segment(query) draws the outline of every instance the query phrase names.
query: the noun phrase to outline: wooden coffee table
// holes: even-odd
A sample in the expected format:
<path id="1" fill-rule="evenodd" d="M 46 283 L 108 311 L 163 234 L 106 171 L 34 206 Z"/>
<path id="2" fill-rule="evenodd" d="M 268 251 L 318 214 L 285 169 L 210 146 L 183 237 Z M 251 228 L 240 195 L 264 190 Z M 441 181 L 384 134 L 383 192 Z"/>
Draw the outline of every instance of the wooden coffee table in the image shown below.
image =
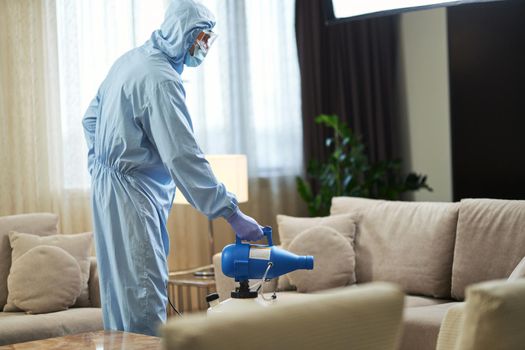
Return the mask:
<path id="1" fill-rule="evenodd" d="M 150 349 L 154 350 L 161 349 L 161 338 L 132 333 L 116 331 L 99 331 L 95 332 L 83 333 L 61 337 L 52 338 L 9 345 L 4 346 L 0 346 L 0 350 L 26 350 L 30 349 L 49 350 L 51 349 L 56 350 L 118 350 L 124 349 L 135 350 L 141 350 Z"/>

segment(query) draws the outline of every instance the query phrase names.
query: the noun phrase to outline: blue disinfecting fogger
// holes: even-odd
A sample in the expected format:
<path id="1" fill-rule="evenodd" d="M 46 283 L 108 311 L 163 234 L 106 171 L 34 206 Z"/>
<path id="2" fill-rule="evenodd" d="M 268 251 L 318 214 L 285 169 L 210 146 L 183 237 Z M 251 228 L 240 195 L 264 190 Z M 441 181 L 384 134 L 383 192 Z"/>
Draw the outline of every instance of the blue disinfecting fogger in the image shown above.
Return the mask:
<path id="1" fill-rule="evenodd" d="M 222 270 L 223 274 L 235 280 L 240 285 L 231 292 L 231 299 L 218 303 L 218 295 L 212 295 L 208 296 L 208 301 L 211 306 L 207 313 L 221 312 L 227 309 L 232 309 L 242 307 L 248 303 L 256 302 L 264 306 L 269 300 L 264 297 L 261 287 L 264 282 L 296 270 L 302 269 L 311 270 L 314 268 L 314 260 L 313 256 L 300 256 L 287 251 L 273 245 L 272 234 L 272 227 L 263 227 L 263 233 L 267 240 L 267 245 L 244 243 L 237 236 L 235 244 L 231 244 L 225 247 L 222 252 Z M 262 280 L 250 287 L 249 280 Z M 275 292 L 270 300 L 276 300 Z M 262 291 L 258 298 L 259 291 Z"/>
<path id="2" fill-rule="evenodd" d="M 225 247 L 222 252 L 222 269 L 224 274 L 229 277 L 234 278 L 236 282 L 251 279 L 262 279 L 270 263 L 271 268 L 267 271 L 266 279 L 272 279 L 298 269 L 313 269 L 314 260 L 312 256 L 299 256 L 274 246 L 272 239 L 272 227 L 264 227 L 263 230 L 264 235 L 267 239 L 268 245 L 261 245 L 244 243 L 237 237 L 235 244 L 231 244 Z"/>

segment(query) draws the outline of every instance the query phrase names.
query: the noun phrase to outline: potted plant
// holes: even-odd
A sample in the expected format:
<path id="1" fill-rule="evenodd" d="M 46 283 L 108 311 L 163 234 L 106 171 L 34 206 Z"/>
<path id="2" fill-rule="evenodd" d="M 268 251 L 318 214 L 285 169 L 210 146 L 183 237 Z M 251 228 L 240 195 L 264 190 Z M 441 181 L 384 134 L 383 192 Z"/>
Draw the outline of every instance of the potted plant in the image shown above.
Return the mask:
<path id="1" fill-rule="evenodd" d="M 426 181 L 426 176 L 411 172 L 407 175 L 401 175 L 401 160 L 390 160 L 371 163 L 365 153 L 365 147 L 360 138 L 354 134 L 350 128 L 335 115 L 320 115 L 315 119 L 316 123 L 327 126 L 333 130 L 333 137 L 326 138 L 325 145 L 331 152 L 327 161 L 323 163 L 313 159 L 307 166 L 307 180 L 300 177 L 296 178 L 297 189 L 301 197 L 307 203 L 310 216 L 328 216 L 332 197 L 339 196 L 349 196 L 380 199 L 397 200 L 402 193 L 424 189 L 432 191 Z"/>

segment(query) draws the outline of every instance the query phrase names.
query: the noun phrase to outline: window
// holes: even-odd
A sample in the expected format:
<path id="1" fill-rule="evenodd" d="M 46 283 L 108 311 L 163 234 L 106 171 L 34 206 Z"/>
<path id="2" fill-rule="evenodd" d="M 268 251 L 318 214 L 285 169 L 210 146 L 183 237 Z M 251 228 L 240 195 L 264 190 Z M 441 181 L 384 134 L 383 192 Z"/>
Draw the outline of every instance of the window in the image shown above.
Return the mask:
<path id="1" fill-rule="evenodd" d="M 300 88 L 294 29 L 294 0 L 251 0 L 239 1 L 209 0 L 203 2 L 215 13 L 218 21 L 215 31 L 220 35 L 202 66 L 196 69 L 186 67 L 182 77 L 185 81 L 188 107 L 192 115 L 197 139 L 206 153 L 243 153 L 248 155 L 251 176 L 278 176 L 299 174 L 302 167 L 302 148 L 300 106 Z M 57 0 L 57 16 L 63 155 L 64 187 L 74 189 L 88 189 L 89 177 L 86 168 L 86 153 L 81 120 L 86 109 L 113 62 L 129 49 L 141 45 L 163 21 L 166 0 Z"/>

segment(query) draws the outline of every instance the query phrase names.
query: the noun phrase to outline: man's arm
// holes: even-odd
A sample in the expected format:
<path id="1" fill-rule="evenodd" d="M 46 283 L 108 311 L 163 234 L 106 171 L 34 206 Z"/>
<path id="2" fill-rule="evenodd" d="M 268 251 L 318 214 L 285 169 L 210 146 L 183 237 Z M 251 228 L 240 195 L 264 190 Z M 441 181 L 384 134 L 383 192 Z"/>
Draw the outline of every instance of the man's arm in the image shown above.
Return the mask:
<path id="1" fill-rule="evenodd" d="M 195 139 L 189 114 L 185 104 L 184 91 L 180 83 L 170 81 L 162 84 L 149 93 L 149 106 L 143 124 L 146 132 L 156 147 L 163 162 L 169 171 L 177 187 L 191 205 L 211 219 L 218 217 L 229 218 L 237 209 L 237 201 L 234 195 L 226 190 L 225 186 L 216 179 L 209 164 Z"/>
<path id="2" fill-rule="evenodd" d="M 168 168 L 177 187 L 184 195 L 191 205 L 211 219 L 218 217 L 223 217 L 228 220 L 235 232 L 241 239 L 254 240 L 262 239 L 263 233 L 260 225 L 252 218 L 244 214 L 239 210 L 237 201 L 234 195 L 226 190 L 225 186 L 216 179 L 209 164 L 195 139 L 190 116 L 185 104 L 184 90 L 180 83 L 170 81 L 159 85 L 150 94 L 148 110 L 143 121 L 143 125 L 148 136 L 156 147 L 164 164 Z"/>
<path id="3" fill-rule="evenodd" d="M 159 85 L 150 94 L 149 99 L 150 103 L 143 124 L 146 133 L 156 147 L 165 166 L 169 170 L 177 188 L 181 191 L 191 205 L 211 219 L 221 216 L 226 219 L 240 238 L 254 241 L 263 238 L 263 233 L 261 227 L 254 219 L 242 213 L 237 204 L 237 200 L 233 194 L 227 191 L 225 186 L 217 180 L 195 139 L 189 113 L 186 107 L 184 89 L 180 83 L 170 81 Z"/>

